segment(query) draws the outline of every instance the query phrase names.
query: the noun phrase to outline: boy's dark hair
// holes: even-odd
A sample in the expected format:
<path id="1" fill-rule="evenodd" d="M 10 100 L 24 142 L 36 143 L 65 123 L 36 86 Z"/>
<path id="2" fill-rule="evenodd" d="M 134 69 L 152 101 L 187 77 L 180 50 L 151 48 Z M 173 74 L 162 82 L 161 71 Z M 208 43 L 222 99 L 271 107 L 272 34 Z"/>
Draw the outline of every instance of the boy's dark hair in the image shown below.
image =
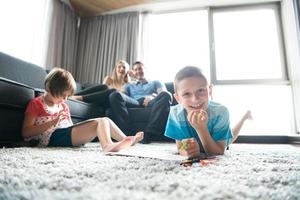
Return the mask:
<path id="1" fill-rule="evenodd" d="M 207 79 L 200 68 L 193 66 L 187 66 L 183 68 L 176 73 L 174 83 L 174 89 L 175 93 L 177 91 L 179 82 L 186 78 L 193 77 L 197 77 L 202 78 L 205 82 L 207 85 L 208 83 Z"/>
<path id="2" fill-rule="evenodd" d="M 66 91 L 71 91 L 71 95 L 72 94 L 75 92 L 76 88 L 76 83 L 71 73 L 63 69 L 59 68 L 53 68 L 48 74 L 46 77 L 45 82 L 45 90 L 55 97 L 62 97 Z"/>

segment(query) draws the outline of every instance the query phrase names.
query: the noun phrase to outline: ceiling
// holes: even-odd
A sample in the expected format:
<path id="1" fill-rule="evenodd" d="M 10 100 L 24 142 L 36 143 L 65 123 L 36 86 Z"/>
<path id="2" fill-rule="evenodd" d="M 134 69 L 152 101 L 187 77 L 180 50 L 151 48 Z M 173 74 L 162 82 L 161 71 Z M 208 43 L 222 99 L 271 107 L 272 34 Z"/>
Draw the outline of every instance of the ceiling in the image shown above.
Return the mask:
<path id="1" fill-rule="evenodd" d="M 140 11 L 166 11 L 184 9 L 190 9 L 201 8 L 209 6 L 218 6 L 239 5 L 253 3 L 258 3 L 276 1 L 274 0 L 60 0 L 64 3 L 68 5 L 73 9 L 77 16 L 83 17 L 84 16 L 95 16 L 105 14 L 111 14 L 119 12 Z"/>
<path id="2" fill-rule="evenodd" d="M 161 1 L 162 0 L 69 0 L 70 5 L 71 5 L 75 12 L 78 16 L 94 16 L 110 11 L 127 7 L 132 6 Z"/>

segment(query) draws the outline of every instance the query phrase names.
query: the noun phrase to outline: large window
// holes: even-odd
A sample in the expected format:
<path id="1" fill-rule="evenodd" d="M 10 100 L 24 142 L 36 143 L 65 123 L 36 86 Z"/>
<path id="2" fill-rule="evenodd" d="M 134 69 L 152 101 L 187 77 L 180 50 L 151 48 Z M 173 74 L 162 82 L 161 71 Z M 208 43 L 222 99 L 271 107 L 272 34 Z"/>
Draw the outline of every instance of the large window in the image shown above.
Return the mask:
<path id="1" fill-rule="evenodd" d="M 172 82 L 177 71 L 185 65 L 201 66 L 209 74 L 209 42 L 207 21 L 208 15 L 206 10 L 201 10 L 199 11 L 194 11 L 174 13 L 168 13 L 152 15 L 149 21 L 149 32 L 148 47 L 145 51 L 145 61 L 148 72 L 151 78 L 165 81 Z"/>
<path id="2" fill-rule="evenodd" d="M 214 38 L 212 51 L 214 56 L 216 72 L 213 76 L 214 82 L 231 83 L 240 83 L 241 80 L 245 80 L 254 82 L 261 81 L 265 82 L 272 81 L 286 80 L 285 65 L 283 53 L 280 23 L 279 24 L 278 7 L 275 5 L 269 5 L 265 6 L 245 7 L 213 9 L 212 12 L 213 34 Z"/>
<path id="3" fill-rule="evenodd" d="M 213 90 L 213 99 L 227 106 L 230 112 L 231 125 L 234 126 L 248 109 L 252 111 L 253 120 L 245 123 L 240 134 L 255 135 L 287 135 L 295 132 L 293 106 L 291 88 L 287 74 L 280 20 L 279 6 L 275 3 L 261 5 L 214 8 L 210 8 L 206 10 L 175 13 L 154 14 L 151 21 L 148 47 L 145 52 L 147 56 L 146 63 L 148 67 L 148 77 L 166 82 L 172 81 L 179 68 L 188 65 L 195 65 L 204 69 L 214 85 Z"/>
<path id="4" fill-rule="evenodd" d="M 283 47 L 279 13 L 279 9 L 275 3 L 271 5 L 227 8 L 212 9 L 211 19 L 212 29 L 212 43 L 214 48 L 211 48 L 212 56 L 212 80 L 215 85 L 215 99 L 227 105 L 232 114 L 232 125 L 237 122 L 239 117 L 238 113 L 242 114 L 243 111 L 246 107 L 252 111 L 254 120 L 246 123 L 243 129 L 243 133 L 252 134 L 260 134 L 269 135 L 279 134 L 279 135 L 292 133 L 294 131 L 294 118 L 291 88 L 289 84 L 286 69 Z"/>
<path id="5" fill-rule="evenodd" d="M 1 28 L 0 35 L 0 51 L 5 53 L 36 64 L 43 66 L 45 61 L 45 52 L 47 45 L 48 22 L 49 6 L 52 1 L 50 0 L 45 1 L 37 0 L 20 1 L 18 0 L 10 0 L 8 1 L 1 1 L 0 12 L 0 24 Z"/>

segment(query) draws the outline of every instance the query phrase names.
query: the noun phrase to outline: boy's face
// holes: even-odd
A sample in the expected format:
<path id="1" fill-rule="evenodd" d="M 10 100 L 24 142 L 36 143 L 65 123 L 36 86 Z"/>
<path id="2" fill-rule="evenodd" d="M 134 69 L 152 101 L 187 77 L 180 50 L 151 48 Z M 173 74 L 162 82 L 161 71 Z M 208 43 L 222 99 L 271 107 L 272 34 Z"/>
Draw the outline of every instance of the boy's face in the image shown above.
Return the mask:
<path id="1" fill-rule="evenodd" d="M 202 78 L 196 77 L 188 77 L 178 82 L 177 86 L 177 90 L 174 96 L 178 103 L 179 103 L 185 108 L 188 113 L 193 110 L 207 110 L 208 106 L 209 97 L 211 94 L 211 86 L 207 86 L 206 82 Z"/>

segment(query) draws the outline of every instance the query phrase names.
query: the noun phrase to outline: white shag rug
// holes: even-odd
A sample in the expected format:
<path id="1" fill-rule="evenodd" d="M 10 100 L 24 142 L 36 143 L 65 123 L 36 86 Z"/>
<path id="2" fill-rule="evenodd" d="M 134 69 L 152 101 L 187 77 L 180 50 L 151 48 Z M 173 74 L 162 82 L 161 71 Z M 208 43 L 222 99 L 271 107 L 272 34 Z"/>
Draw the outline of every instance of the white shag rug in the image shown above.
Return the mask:
<path id="1" fill-rule="evenodd" d="M 104 155 L 97 143 L 90 143 L 80 148 L 0 148 L 0 199 L 40 199 L 44 200 L 51 199 L 126 199 L 130 200 L 143 199 L 168 199 L 173 200 L 180 199 L 265 199 L 292 200 L 300 199 L 300 147 L 288 145 L 233 144 L 230 149 L 226 151 L 225 155 L 219 157 L 217 162 L 205 166 L 197 165 L 190 167 L 184 167 L 180 165 L 180 161 L 175 158 L 175 144 L 160 144 L 156 143 L 147 145 L 138 144 L 135 148 L 144 152 L 142 155 L 171 155 L 169 160 L 137 157 L 113 156 Z"/>

